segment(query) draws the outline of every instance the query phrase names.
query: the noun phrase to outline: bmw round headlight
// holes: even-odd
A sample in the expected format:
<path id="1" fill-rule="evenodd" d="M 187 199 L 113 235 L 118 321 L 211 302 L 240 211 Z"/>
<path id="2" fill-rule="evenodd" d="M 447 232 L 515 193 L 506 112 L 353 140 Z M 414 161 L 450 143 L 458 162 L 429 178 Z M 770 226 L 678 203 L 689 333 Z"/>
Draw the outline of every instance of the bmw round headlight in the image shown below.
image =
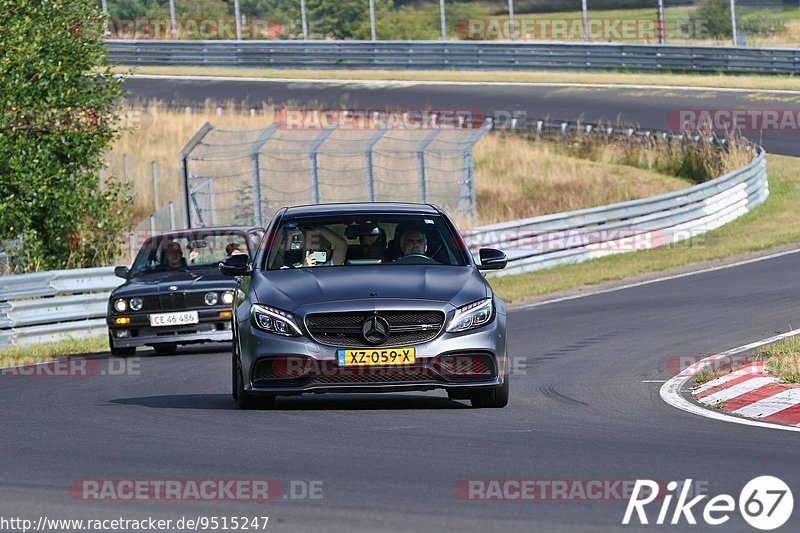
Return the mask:
<path id="1" fill-rule="evenodd" d="M 216 292 L 207 292 L 205 295 L 204 300 L 206 305 L 213 306 L 217 304 L 219 300 Z"/>
<path id="2" fill-rule="evenodd" d="M 126 302 L 122 299 L 119 299 L 115 301 L 114 305 L 114 309 L 118 312 L 124 312 L 126 311 L 128 307 Z"/>
<path id="3" fill-rule="evenodd" d="M 130 300 L 130 306 L 131 310 L 136 311 L 138 311 L 142 309 L 143 305 L 143 301 L 141 298 L 135 297 Z"/>
<path id="4" fill-rule="evenodd" d="M 222 294 L 222 303 L 228 305 L 232 304 L 234 299 L 233 294 L 232 292 L 228 291 L 227 291 Z"/>

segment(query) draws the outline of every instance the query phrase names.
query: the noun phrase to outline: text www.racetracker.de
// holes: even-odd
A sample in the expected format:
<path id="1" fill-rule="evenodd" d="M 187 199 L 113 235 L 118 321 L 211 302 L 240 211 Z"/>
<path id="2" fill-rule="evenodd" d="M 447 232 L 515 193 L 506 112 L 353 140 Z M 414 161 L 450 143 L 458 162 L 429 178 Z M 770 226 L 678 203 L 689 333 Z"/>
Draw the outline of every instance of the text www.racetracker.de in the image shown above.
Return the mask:
<path id="1" fill-rule="evenodd" d="M 161 519 L 150 517 L 139 519 L 118 518 L 108 519 L 58 519 L 41 516 L 35 519 L 16 517 L 0 517 L 0 531 L 20 531 L 24 533 L 31 531 L 127 531 L 131 530 L 146 531 L 160 531 L 179 532 L 192 531 L 241 530 L 260 531 L 267 530 L 268 516 L 245 517 L 209 516 L 185 517 L 173 519 Z"/>

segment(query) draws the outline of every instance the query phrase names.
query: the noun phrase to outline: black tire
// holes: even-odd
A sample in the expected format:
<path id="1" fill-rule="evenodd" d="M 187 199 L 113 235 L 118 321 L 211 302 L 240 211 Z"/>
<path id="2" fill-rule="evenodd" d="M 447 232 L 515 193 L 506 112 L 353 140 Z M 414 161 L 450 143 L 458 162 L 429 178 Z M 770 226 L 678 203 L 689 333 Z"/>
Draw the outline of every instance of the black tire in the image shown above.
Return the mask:
<path id="1" fill-rule="evenodd" d="M 174 355 L 177 350 L 177 344 L 157 344 L 152 346 L 155 351 L 158 355 L 165 356 Z"/>
<path id="2" fill-rule="evenodd" d="M 237 358 L 235 348 L 232 354 L 231 365 L 231 389 L 232 397 L 234 401 L 238 402 L 238 373 Z"/>
<path id="3" fill-rule="evenodd" d="M 467 391 L 447 390 L 448 399 L 453 400 L 467 400 L 471 397 L 469 392 Z"/>
<path id="4" fill-rule="evenodd" d="M 135 347 L 115 347 L 113 340 L 109 332 L 109 340 L 110 352 L 112 356 L 117 357 L 130 357 L 135 355 L 136 349 Z"/>
<path id="5" fill-rule="evenodd" d="M 480 391 L 471 394 L 470 398 L 471 404 L 473 408 L 503 408 L 508 405 L 510 388 L 509 378 L 507 374 L 503 384 L 490 390 Z"/>
<path id="6" fill-rule="evenodd" d="M 274 406 L 277 399 L 273 396 L 257 396 L 247 392 L 244 389 L 244 380 L 241 366 L 237 361 L 236 383 L 234 397 L 239 409 L 245 410 L 260 409 L 268 409 Z"/>

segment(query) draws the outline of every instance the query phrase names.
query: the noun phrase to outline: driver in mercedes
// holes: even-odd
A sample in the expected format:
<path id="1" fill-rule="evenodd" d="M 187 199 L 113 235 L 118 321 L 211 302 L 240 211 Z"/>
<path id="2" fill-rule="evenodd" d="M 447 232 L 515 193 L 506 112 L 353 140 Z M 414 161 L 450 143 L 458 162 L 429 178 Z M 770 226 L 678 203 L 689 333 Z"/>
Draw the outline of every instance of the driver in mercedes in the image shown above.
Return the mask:
<path id="1" fill-rule="evenodd" d="M 413 254 L 424 255 L 427 251 L 427 238 L 424 232 L 418 229 L 411 228 L 401 234 L 400 245 L 402 256 L 405 256 Z"/>

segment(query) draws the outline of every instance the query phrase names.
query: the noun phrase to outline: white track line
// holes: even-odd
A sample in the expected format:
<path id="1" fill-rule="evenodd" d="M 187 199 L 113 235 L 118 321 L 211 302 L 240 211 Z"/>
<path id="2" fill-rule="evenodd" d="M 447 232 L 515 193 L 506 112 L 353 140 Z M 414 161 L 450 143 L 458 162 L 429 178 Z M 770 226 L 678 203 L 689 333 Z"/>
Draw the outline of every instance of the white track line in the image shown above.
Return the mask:
<path id="1" fill-rule="evenodd" d="M 787 426 L 732 416 L 723 412 L 702 407 L 686 399 L 681 393 L 687 382 L 698 372 L 712 367 L 713 361 L 756 348 L 763 345 L 773 343 L 788 337 L 800 335 L 800 328 L 791 331 L 726 351 L 706 358 L 694 364 L 669 380 L 660 388 L 660 396 L 668 404 L 678 409 L 697 415 L 708 418 L 744 425 L 788 431 L 800 432 L 800 426 Z"/>
<path id="2" fill-rule="evenodd" d="M 210 81 L 234 81 L 280 83 L 309 83 L 334 85 L 349 84 L 371 85 L 382 87 L 388 84 L 399 87 L 410 87 L 422 85 L 463 86 L 535 87 L 570 88 L 625 89 L 644 89 L 694 91 L 698 92 L 709 91 L 740 93 L 769 93 L 795 95 L 800 95 L 800 91 L 791 90 L 702 87 L 658 85 L 622 84 L 532 82 L 479 82 L 457 81 L 439 81 L 427 80 L 421 81 L 385 80 L 334 79 L 274 78 L 200 75 L 196 76 L 186 75 L 169 75 L 135 74 L 125 75 L 119 74 L 115 76 L 121 77 L 145 79 L 201 80 Z"/>
<path id="3" fill-rule="evenodd" d="M 757 418 L 764 418 L 794 406 L 800 404 L 800 389 L 788 389 L 753 403 L 734 411 L 735 414 Z"/>
<path id="4" fill-rule="evenodd" d="M 597 291 L 567 296 L 512 308 L 514 311 L 518 310 L 529 309 L 545 305 L 578 299 L 647 285 L 676 279 L 708 273 L 773 259 L 800 252 L 800 248 L 791 250 L 760 257 L 720 266 L 669 276 L 653 279 Z"/>
<path id="5" fill-rule="evenodd" d="M 712 406 L 718 403 L 727 401 L 756 390 L 766 385 L 778 382 L 778 379 L 774 377 L 759 377 L 749 379 L 743 382 L 724 389 L 699 400 L 701 403 Z"/>

